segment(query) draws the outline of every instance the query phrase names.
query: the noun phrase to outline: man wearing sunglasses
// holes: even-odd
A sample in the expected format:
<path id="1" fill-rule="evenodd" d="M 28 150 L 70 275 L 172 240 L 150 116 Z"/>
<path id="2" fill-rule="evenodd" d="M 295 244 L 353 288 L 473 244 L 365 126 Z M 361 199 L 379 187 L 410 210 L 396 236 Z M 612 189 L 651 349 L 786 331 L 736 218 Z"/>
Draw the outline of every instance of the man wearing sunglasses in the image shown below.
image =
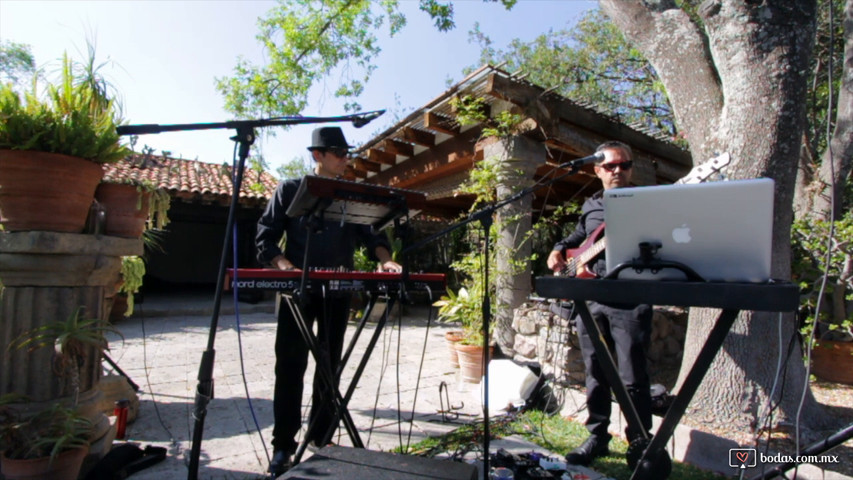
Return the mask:
<path id="1" fill-rule="evenodd" d="M 279 303 L 275 351 L 274 425 L 272 443 L 274 454 L 269 466 L 269 472 L 277 476 L 289 469 L 297 446 L 295 438 L 301 427 L 303 385 L 309 352 L 290 310 L 285 304 Z M 258 223 L 256 245 L 260 263 L 281 270 L 296 270 L 302 267 L 308 233 L 305 218 L 290 218 L 285 213 L 295 197 L 301 179 L 286 179 L 278 185 Z M 384 234 L 373 235 L 368 226 L 325 220 L 322 230 L 312 234 L 307 262 L 309 268 L 352 270 L 354 265 L 353 255 L 358 245 L 365 245 L 371 258 L 378 261 L 383 271 L 401 271 L 401 266 L 392 260 L 389 244 Z M 309 330 L 317 320 L 317 336 L 322 354 L 327 354 L 333 372 L 340 362 L 352 295 L 340 292 L 333 292 L 325 295 L 314 293 L 309 295 L 303 306 L 304 319 Z M 312 145 L 308 148 L 316 164 L 314 175 L 335 178 L 344 174 L 349 158 L 349 147 L 340 127 L 323 127 L 313 130 Z M 324 435 L 332 423 L 334 412 L 319 374 L 315 372 L 309 424 L 316 417 L 314 435 Z M 316 447 L 322 446 L 323 438 L 309 438 L 310 443 Z M 285 240 L 284 252 L 279 246 L 283 236 Z"/>
<path id="2" fill-rule="evenodd" d="M 646 431 L 652 427 L 650 384 L 646 362 L 646 355 L 651 333 L 652 307 L 648 305 L 603 304 L 595 302 L 588 302 L 589 309 L 617 361 L 620 379 L 626 386 Z M 580 246 L 604 221 L 603 190 L 630 186 L 633 161 L 631 148 L 622 142 L 608 141 L 599 146 L 595 151 L 604 153 L 604 160 L 594 166 L 595 175 L 601 180 L 603 189 L 587 199 L 582 208 L 582 214 L 576 229 L 567 237 L 555 245 L 547 260 L 548 268 L 560 273 L 566 265 L 563 251 Z M 585 369 L 588 418 L 585 424 L 591 436 L 566 456 L 567 463 L 587 466 L 596 458 L 609 454 L 608 446 L 611 436 L 608 431 L 611 411 L 611 388 L 597 360 L 591 340 L 582 322 L 577 321 L 577 328 Z M 590 262 L 590 270 L 600 277 L 606 274 L 606 264 L 603 253 Z M 629 428 L 625 429 L 628 442 L 642 436 L 642 432 Z"/>

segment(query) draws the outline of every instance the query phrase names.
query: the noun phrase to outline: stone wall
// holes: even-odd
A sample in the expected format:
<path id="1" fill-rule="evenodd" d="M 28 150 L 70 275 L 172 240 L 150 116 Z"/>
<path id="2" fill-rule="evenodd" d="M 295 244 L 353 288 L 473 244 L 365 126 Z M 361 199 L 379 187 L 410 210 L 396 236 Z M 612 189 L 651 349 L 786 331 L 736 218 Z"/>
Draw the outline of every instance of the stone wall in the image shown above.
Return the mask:
<path id="1" fill-rule="evenodd" d="M 512 330 L 504 333 L 503 338 L 513 338 L 512 344 L 500 344 L 501 352 L 518 363 L 538 363 L 542 368 L 542 373 L 553 378 L 557 384 L 564 385 L 584 383 L 584 369 L 578 340 L 574 324 L 551 311 L 551 302 L 536 302 L 528 301 L 515 310 L 512 325 Z M 680 365 L 685 335 L 687 314 L 685 310 L 669 307 L 656 307 L 653 318 L 653 327 L 648 355 L 650 371 L 662 367 L 676 367 Z"/>

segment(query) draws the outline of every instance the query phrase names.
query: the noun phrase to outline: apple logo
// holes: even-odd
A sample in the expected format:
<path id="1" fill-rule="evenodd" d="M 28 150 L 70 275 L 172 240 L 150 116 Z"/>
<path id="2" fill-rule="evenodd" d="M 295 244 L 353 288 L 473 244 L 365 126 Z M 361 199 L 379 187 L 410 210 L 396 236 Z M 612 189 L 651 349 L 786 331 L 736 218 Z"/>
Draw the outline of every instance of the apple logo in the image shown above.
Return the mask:
<path id="1" fill-rule="evenodd" d="M 673 240 L 677 243 L 687 243 L 691 241 L 690 231 L 690 227 L 687 226 L 687 224 L 682 224 L 682 226 L 674 228 L 672 232 L 672 236 Z"/>

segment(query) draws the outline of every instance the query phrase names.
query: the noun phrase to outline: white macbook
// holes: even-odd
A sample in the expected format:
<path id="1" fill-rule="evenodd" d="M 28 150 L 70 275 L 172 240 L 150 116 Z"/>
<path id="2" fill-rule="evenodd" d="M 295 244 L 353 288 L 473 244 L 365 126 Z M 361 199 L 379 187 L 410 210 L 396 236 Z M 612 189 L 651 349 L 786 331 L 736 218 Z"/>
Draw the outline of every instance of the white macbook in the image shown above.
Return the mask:
<path id="1" fill-rule="evenodd" d="M 639 243 L 644 242 L 655 242 L 661 245 L 655 257 L 664 261 L 679 262 L 691 268 L 707 281 L 764 282 L 770 280 L 772 239 L 774 183 L 772 179 L 724 181 L 706 183 L 611 189 L 604 192 L 605 217 L 606 259 L 608 272 L 612 272 L 616 266 L 640 257 Z M 675 280 L 686 278 L 680 271 L 668 268 L 655 272 L 647 270 L 638 272 L 631 268 L 620 271 L 619 279 Z"/>

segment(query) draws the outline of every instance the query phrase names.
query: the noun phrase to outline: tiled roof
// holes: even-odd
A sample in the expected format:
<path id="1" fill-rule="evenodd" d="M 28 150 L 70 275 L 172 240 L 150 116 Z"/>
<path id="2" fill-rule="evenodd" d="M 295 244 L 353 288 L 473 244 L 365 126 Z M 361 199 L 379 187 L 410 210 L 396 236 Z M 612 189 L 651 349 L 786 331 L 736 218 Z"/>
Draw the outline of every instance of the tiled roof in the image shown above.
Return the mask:
<path id="1" fill-rule="evenodd" d="M 172 197 L 190 201 L 212 202 L 221 203 L 230 201 L 232 189 L 231 174 L 231 165 L 203 163 L 198 161 L 154 155 L 134 154 L 116 163 L 104 165 L 104 181 L 129 180 L 145 182 L 168 191 Z M 246 168 L 241 186 L 240 197 L 241 203 L 265 203 L 272 195 L 279 180 L 267 172 L 259 172 Z"/>

